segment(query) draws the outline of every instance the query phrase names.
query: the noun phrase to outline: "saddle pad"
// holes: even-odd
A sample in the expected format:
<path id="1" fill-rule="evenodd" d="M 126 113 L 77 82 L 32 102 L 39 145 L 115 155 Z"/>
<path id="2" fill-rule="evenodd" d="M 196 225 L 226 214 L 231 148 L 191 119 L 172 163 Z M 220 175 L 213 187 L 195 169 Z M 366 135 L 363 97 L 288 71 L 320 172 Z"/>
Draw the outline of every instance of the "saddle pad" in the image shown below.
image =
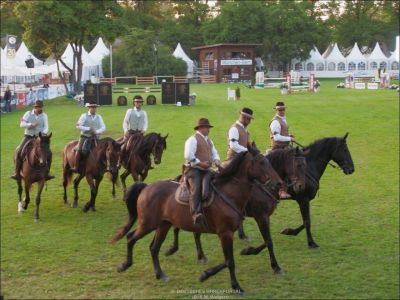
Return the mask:
<path id="1" fill-rule="evenodd" d="M 181 182 L 171 181 L 179 185 L 175 193 L 175 200 L 180 204 L 185 206 L 189 206 L 190 196 L 190 190 L 188 186 L 185 182 Z M 214 200 L 214 196 L 215 196 L 214 190 L 210 190 L 210 194 L 208 198 L 204 201 L 202 201 L 202 207 L 205 208 L 211 205 Z"/>

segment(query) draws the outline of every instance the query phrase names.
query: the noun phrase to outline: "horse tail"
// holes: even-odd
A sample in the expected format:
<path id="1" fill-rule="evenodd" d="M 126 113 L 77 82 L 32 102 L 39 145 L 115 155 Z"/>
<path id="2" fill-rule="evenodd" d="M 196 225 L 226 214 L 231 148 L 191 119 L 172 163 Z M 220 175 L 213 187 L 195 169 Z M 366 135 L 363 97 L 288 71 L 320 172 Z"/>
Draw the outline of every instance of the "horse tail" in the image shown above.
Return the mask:
<path id="1" fill-rule="evenodd" d="M 66 145 L 64 148 L 62 153 L 62 157 L 63 165 L 62 163 L 63 172 L 65 172 L 66 179 L 68 184 L 70 183 L 72 179 L 73 173 L 68 170 L 67 171 L 67 166 L 69 163 L 68 164 L 68 159 L 67 154 L 68 156 L 68 149 Z"/>
<path id="2" fill-rule="evenodd" d="M 124 199 L 129 213 L 129 218 L 128 222 L 124 225 L 121 226 L 117 231 L 116 235 L 112 238 L 111 243 L 114 244 L 126 235 L 132 227 L 135 222 L 137 218 L 137 201 L 139 196 L 143 189 L 147 186 L 145 183 L 141 182 L 136 182 L 129 188 Z"/>

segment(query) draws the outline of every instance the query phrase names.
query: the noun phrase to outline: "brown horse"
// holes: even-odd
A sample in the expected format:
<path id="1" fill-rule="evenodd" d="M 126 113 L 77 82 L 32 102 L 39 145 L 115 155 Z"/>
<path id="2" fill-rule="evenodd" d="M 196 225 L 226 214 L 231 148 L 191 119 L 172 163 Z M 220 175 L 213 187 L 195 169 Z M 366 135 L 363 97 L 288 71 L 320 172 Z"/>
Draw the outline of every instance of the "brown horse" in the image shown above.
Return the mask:
<path id="1" fill-rule="evenodd" d="M 253 217 L 256 221 L 264 241 L 262 245 L 256 248 L 250 247 L 242 250 L 240 254 L 244 255 L 257 254 L 267 247 L 269 251 L 271 266 L 275 274 L 282 274 L 282 271 L 276 259 L 273 248 L 272 238 L 270 232 L 270 217 L 274 211 L 279 200 L 279 194 L 277 189 L 256 184 L 252 191 L 251 197 L 246 206 L 246 216 Z M 299 192 L 305 189 L 305 183 L 306 161 L 302 151 L 297 148 L 285 150 L 278 149 L 269 153 L 266 157 L 270 162 L 272 166 L 281 178 L 294 190 Z M 203 252 L 200 240 L 200 233 L 194 233 L 198 257 L 198 260 L 205 264 L 208 260 Z M 172 246 L 164 253 L 168 256 L 174 253 L 178 250 L 178 238 L 179 228 L 174 228 L 174 241 Z"/>
<path id="2" fill-rule="evenodd" d="M 21 157 L 23 161 L 20 176 L 17 180 L 19 198 L 18 211 L 20 213 L 27 209 L 30 199 L 29 191 L 33 183 L 38 182 L 38 188 L 36 198 L 36 208 L 34 217 L 35 221 L 39 221 L 39 210 L 41 198 L 40 197 L 45 183 L 45 179 L 49 172 L 48 157 L 50 154 L 50 141 L 52 134 L 46 135 L 39 134 L 39 136 L 35 138 L 27 144 L 23 150 L 24 153 L 21 153 Z M 24 204 L 22 201 L 22 180 L 24 181 L 25 189 L 25 195 Z M 15 158 L 16 152 L 13 159 L 15 163 Z"/>
<path id="3" fill-rule="evenodd" d="M 126 192 L 126 178 L 130 173 L 135 181 L 144 181 L 148 174 L 149 169 L 151 169 L 151 155 L 153 155 L 155 164 L 160 164 L 161 162 L 163 151 L 167 148 L 166 140 L 168 136 L 162 137 L 161 134 L 152 132 L 144 136 L 140 134 L 134 134 L 129 137 L 127 141 L 127 147 L 126 152 L 129 156 L 120 159 L 123 165 L 126 170 L 120 176 L 124 192 Z"/>
<path id="4" fill-rule="evenodd" d="M 116 242 L 127 234 L 128 244 L 126 261 L 121 264 L 118 269 L 121 273 L 132 265 L 132 255 L 133 247 L 137 241 L 152 231 L 157 230 L 150 247 L 156 278 L 166 281 L 168 277 L 162 271 L 159 262 L 159 250 L 169 230 L 171 225 L 192 232 L 200 232 L 217 234 L 222 244 L 225 261 L 215 267 L 204 271 L 199 278 L 203 281 L 227 267 L 229 268 L 231 283 L 232 288 L 240 293 L 244 293 L 236 279 L 233 251 L 233 233 L 238 228 L 240 221 L 243 217 L 242 213 L 251 194 L 254 180 L 264 183 L 271 179 L 272 184 L 278 186 L 283 183 L 268 161 L 260 154 L 253 154 L 249 152 L 242 152 L 216 177 L 215 185 L 217 190 L 213 204 L 204 209 L 207 226 L 194 225 L 189 208 L 176 202 L 175 195 L 178 185 L 175 181 L 160 181 L 149 185 L 139 182 L 135 183 L 129 190 L 126 197 L 126 203 L 129 213 L 129 220 L 114 237 L 112 242 Z M 135 230 L 128 233 L 137 218 L 138 224 Z"/>
<path id="5" fill-rule="evenodd" d="M 113 185 L 118 177 L 118 167 L 117 167 L 120 149 L 120 144 L 110 137 L 107 137 L 96 141 L 96 144 L 86 160 L 84 167 L 80 169 L 78 175 L 73 181 L 74 187 L 74 199 L 72 207 L 77 207 L 79 197 L 78 194 L 78 186 L 83 177 L 85 177 L 90 187 L 91 196 L 89 201 L 84 206 L 83 211 L 86 212 L 91 208 L 95 212 L 95 201 L 99 186 L 104 176 L 105 172 L 110 172 L 112 176 Z M 63 176 L 64 198 L 64 204 L 68 204 L 66 188 L 74 172 L 72 169 L 75 165 L 75 152 L 74 148 L 78 145 L 78 141 L 71 141 L 63 148 Z M 115 197 L 115 191 L 113 188 L 113 200 Z"/>

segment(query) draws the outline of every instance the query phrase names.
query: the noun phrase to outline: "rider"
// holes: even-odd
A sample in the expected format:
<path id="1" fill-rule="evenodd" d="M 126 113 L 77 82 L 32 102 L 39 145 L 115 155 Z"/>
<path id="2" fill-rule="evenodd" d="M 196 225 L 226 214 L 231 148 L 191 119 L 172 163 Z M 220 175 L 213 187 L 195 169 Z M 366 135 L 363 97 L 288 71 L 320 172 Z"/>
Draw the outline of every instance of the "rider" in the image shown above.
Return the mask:
<path id="1" fill-rule="evenodd" d="M 34 102 L 33 111 L 27 111 L 23 116 L 20 123 L 20 127 L 25 129 L 24 137 L 21 142 L 17 149 L 16 157 L 15 174 L 10 177 L 15 180 L 20 179 L 20 173 L 22 166 L 22 159 L 21 155 L 27 143 L 32 140 L 40 134 L 48 134 L 48 118 L 47 114 L 43 112 L 43 101 L 38 100 Z M 52 153 L 49 148 L 48 162 L 47 160 L 49 171 L 51 166 L 52 160 Z M 55 178 L 53 175 L 48 174 L 45 180 L 49 180 Z"/>
<path id="2" fill-rule="evenodd" d="M 248 126 L 253 118 L 253 111 L 249 108 L 244 107 L 240 112 L 240 115 L 238 120 L 230 127 L 228 134 L 228 147 L 229 147 L 227 155 L 227 161 L 232 160 L 237 154 L 248 150 L 248 149 L 252 144 L 250 137 L 250 133 L 248 131 Z"/>
<path id="3" fill-rule="evenodd" d="M 93 137 L 98 140 L 98 135 L 103 133 L 106 128 L 102 118 L 96 111 L 98 106 L 94 100 L 85 104 L 85 107 L 89 108 L 88 112 L 81 115 L 75 127 L 81 131 L 78 149 L 76 152 L 75 161 L 75 166 L 74 170 L 79 173 L 80 166 L 84 164 L 84 160 L 88 155 L 91 149 L 89 149 L 88 140 Z"/>
<path id="4" fill-rule="evenodd" d="M 122 142 L 121 153 L 121 157 L 125 157 L 126 147 L 126 143 L 130 135 L 130 132 L 138 132 L 144 135 L 148 127 L 148 119 L 147 114 L 142 108 L 144 100 L 141 95 L 134 95 L 133 100 L 134 108 L 126 110 L 126 114 L 122 125 L 124 133 L 124 137 Z"/>
<path id="5" fill-rule="evenodd" d="M 285 106 L 284 102 L 277 102 L 274 109 L 276 112 L 275 116 L 272 119 L 269 126 L 270 130 L 270 134 L 271 148 L 266 151 L 269 152 L 270 150 L 291 148 L 290 142 L 295 142 L 295 137 L 289 133 L 289 127 L 286 119 L 285 112 L 287 107 Z M 279 192 L 280 199 L 288 199 L 292 196 L 286 191 L 286 187 L 282 186 Z"/>
<path id="6" fill-rule="evenodd" d="M 205 224 L 204 216 L 201 209 L 202 185 L 203 177 L 209 173 L 213 162 L 218 168 L 221 163 L 218 153 L 212 141 L 208 136 L 211 127 L 213 127 L 206 118 L 201 118 L 195 127 L 196 133 L 187 139 L 185 143 L 184 156 L 186 161 L 185 176 L 189 183 L 191 194 L 190 198 L 191 204 L 192 216 L 194 224 Z"/>

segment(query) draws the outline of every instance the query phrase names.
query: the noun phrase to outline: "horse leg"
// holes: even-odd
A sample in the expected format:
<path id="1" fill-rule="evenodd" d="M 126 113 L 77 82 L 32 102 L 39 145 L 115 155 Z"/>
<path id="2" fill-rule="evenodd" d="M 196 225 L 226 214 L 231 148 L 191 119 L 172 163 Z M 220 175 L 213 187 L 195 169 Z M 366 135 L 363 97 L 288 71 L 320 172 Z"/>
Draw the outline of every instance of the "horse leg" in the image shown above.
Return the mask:
<path id="1" fill-rule="evenodd" d="M 178 251 L 179 247 L 179 233 L 180 229 L 175 227 L 173 231 L 174 235 L 174 237 L 173 244 L 164 252 L 165 256 L 169 256 L 173 254 L 177 251 Z"/>
<path id="2" fill-rule="evenodd" d="M 23 213 L 24 211 L 22 200 L 22 194 L 23 190 L 22 185 L 21 178 L 17 178 L 18 192 L 19 198 L 18 209 L 18 213 Z"/>
<path id="3" fill-rule="evenodd" d="M 197 252 L 198 258 L 198 262 L 205 264 L 209 263 L 208 262 L 208 258 L 205 255 L 203 251 L 201 241 L 200 239 L 201 233 L 195 232 L 197 233 L 193 233 L 196 245 Z"/>
<path id="4" fill-rule="evenodd" d="M 125 195 L 127 190 L 125 181 L 127 176 L 131 173 L 129 172 L 131 171 L 125 170 L 121 175 L 120 177 L 123 189 L 124 195 Z"/>
<path id="5" fill-rule="evenodd" d="M 281 234 L 288 235 L 296 236 L 305 228 L 304 221 L 304 216 L 303 218 L 303 225 L 302 223 L 299 227 L 292 229 L 294 228 L 287 228 L 281 231 Z M 298 204 L 301 212 L 302 209 L 301 208 L 303 202 L 308 202 L 308 200 L 306 198 L 305 200 L 297 201 Z"/>
<path id="6" fill-rule="evenodd" d="M 94 205 L 96 196 L 97 194 L 97 189 L 99 182 L 92 177 L 91 175 L 87 175 L 86 178 L 87 181 L 90 187 L 90 199 L 84 206 L 82 210 L 82 211 L 86 213 L 91 207 L 94 212 L 95 210 Z"/>
<path id="7" fill-rule="evenodd" d="M 96 196 L 97 198 L 98 189 L 103 177 L 101 177 L 95 180 L 95 182 L 94 194 L 93 196 L 91 192 L 91 201 L 90 199 L 91 205 L 90 204 L 91 208 L 91 209 L 94 213 L 96 211 L 95 204 Z"/>
<path id="8" fill-rule="evenodd" d="M 242 295 L 244 294 L 244 290 L 240 287 L 237 281 L 235 273 L 235 264 L 233 254 L 233 232 L 229 231 L 227 232 L 223 232 L 219 234 L 219 236 L 222 246 L 224 254 L 225 260 L 224 262 L 212 268 L 206 270 L 201 273 L 200 277 L 200 281 L 204 281 L 210 277 L 216 274 L 224 268 L 228 267 L 230 272 L 231 284 L 232 289 L 236 291 Z"/>
<path id="9" fill-rule="evenodd" d="M 249 241 L 249 239 L 246 235 L 244 231 L 243 224 L 243 220 L 241 220 L 240 223 L 238 230 L 239 237 L 240 239 L 245 241 Z"/>
<path id="10" fill-rule="evenodd" d="M 160 266 L 159 259 L 159 253 L 161 246 L 164 241 L 171 226 L 172 225 L 168 222 L 162 222 L 160 226 L 157 230 L 154 238 L 150 246 L 150 250 L 152 257 L 155 273 L 157 279 L 161 279 L 165 282 L 169 281 L 169 278 L 165 275 Z"/>
<path id="11" fill-rule="evenodd" d="M 260 252 L 267 247 L 269 252 L 271 266 L 273 270 L 275 275 L 282 275 L 283 273 L 276 259 L 274 252 L 272 239 L 270 231 L 270 221 L 268 215 L 264 215 L 256 219 L 257 223 L 261 234 L 262 234 L 264 240 L 263 244 L 256 248 L 252 247 L 245 248 L 241 252 L 242 255 L 256 255 Z"/>
<path id="12" fill-rule="evenodd" d="M 132 265 L 133 261 L 133 248 L 136 242 L 143 237 L 152 231 L 154 229 L 144 228 L 139 225 L 135 230 L 127 234 L 127 253 L 126 260 L 117 268 L 118 272 L 123 272 L 125 271 Z"/>
<path id="13" fill-rule="evenodd" d="M 67 195 L 67 189 L 69 174 L 70 170 L 66 168 L 68 168 L 68 167 L 64 165 L 63 168 L 63 180 L 64 196 L 63 195 L 64 204 L 66 205 L 68 204 Z"/>
<path id="14" fill-rule="evenodd" d="M 74 200 L 72 205 L 71 206 L 71 207 L 76 208 L 78 205 L 78 201 L 79 197 L 78 192 L 78 187 L 80 182 L 84 176 L 83 174 L 78 173 L 78 176 L 74 179 L 73 183 L 74 189 Z"/>
<path id="15" fill-rule="evenodd" d="M 319 245 L 314 242 L 311 232 L 311 227 L 310 210 L 309 201 L 305 201 L 301 203 L 300 208 L 303 220 L 303 224 L 305 227 L 306 228 L 307 240 L 309 248 L 312 249 L 316 250 L 319 249 Z"/>
<path id="16" fill-rule="evenodd" d="M 112 174 L 112 200 L 114 201 L 116 198 L 115 190 L 115 186 L 117 182 L 118 178 L 118 174 Z"/>
<path id="17" fill-rule="evenodd" d="M 30 184 L 29 180 L 25 180 L 25 196 L 23 209 L 26 210 L 28 207 L 28 205 L 30 201 L 30 192 L 31 182 Z"/>
<path id="18" fill-rule="evenodd" d="M 35 216 L 34 218 L 36 222 L 39 221 L 39 210 L 41 199 L 41 195 L 45 182 L 44 180 L 43 180 L 39 182 L 38 187 L 36 198 L 36 203 Z"/>

